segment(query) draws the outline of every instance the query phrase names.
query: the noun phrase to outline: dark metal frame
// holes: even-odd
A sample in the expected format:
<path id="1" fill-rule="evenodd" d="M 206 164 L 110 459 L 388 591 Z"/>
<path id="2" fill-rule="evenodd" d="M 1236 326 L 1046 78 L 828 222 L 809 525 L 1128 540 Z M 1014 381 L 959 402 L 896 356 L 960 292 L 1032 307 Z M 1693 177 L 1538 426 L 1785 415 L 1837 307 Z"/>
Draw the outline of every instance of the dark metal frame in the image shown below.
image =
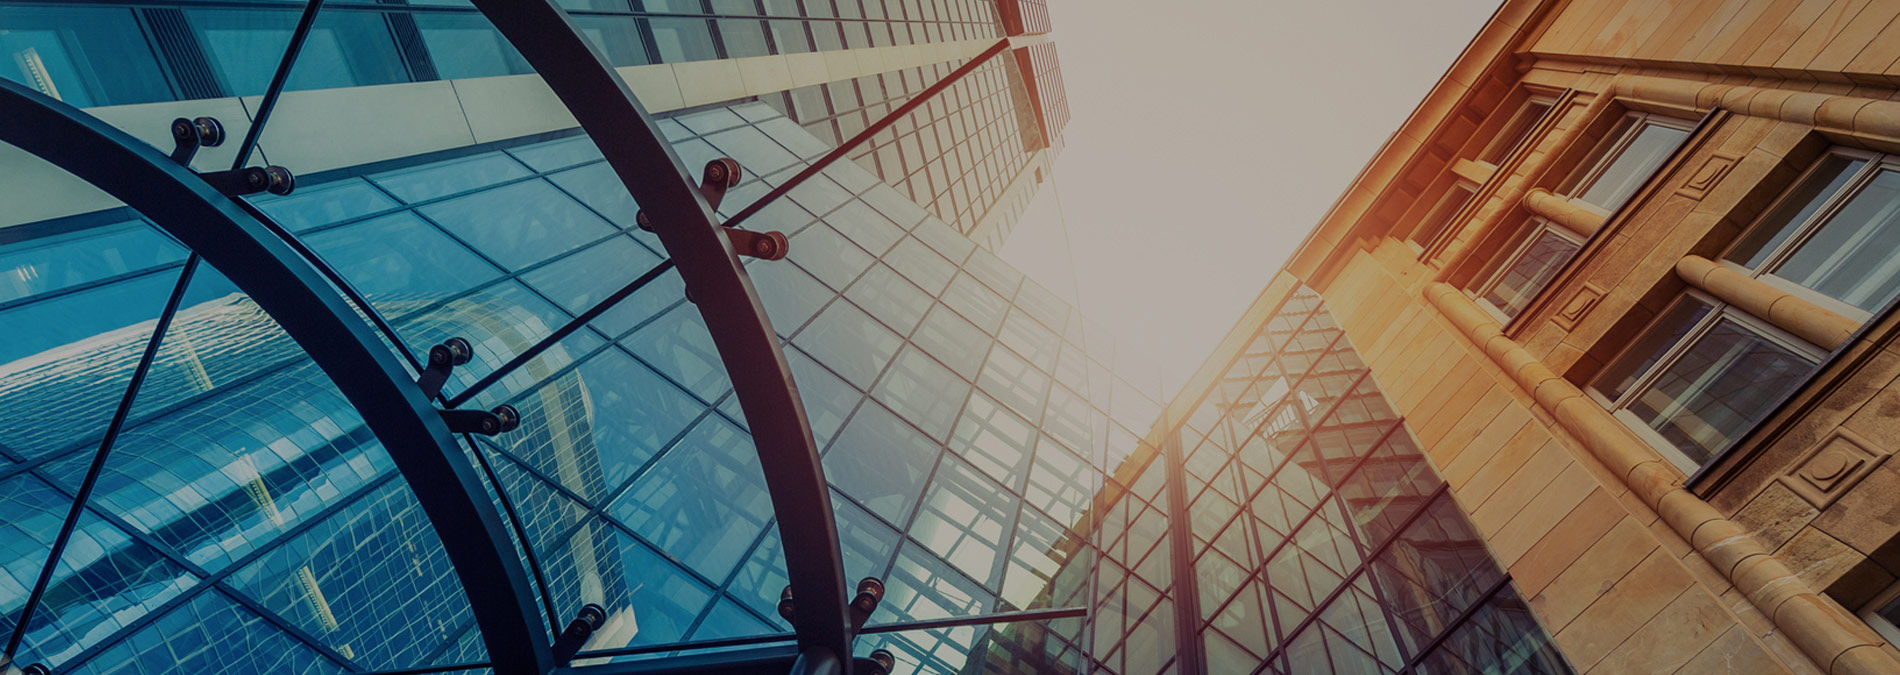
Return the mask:
<path id="1" fill-rule="evenodd" d="M 786 360 L 757 295 L 713 213 L 650 116 L 604 57 L 586 40 L 555 0 L 475 0 L 475 5 L 523 55 L 573 115 L 644 210 L 702 314 L 748 422 L 779 523 L 794 602 L 792 622 L 798 636 L 796 672 L 851 672 L 850 655 L 853 638 L 839 543 L 829 493 L 811 431 Z"/>
<path id="2" fill-rule="evenodd" d="M 403 366 L 341 298 L 327 291 L 327 281 L 305 259 L 227 197 L 153 147 L 77 109 L 10 81 L 0 81 L 0 138 L 88 182 L 134 208 L 216 268 L 267 312 L 349 399 L 384 446 L 426 510 L 465 589 L 497 670 L 506 673 L 544 673 L 552 668 L 551 653 L 539 625 L 532 590 L 494 509 L 476 498 L 484 489 L 434 408 L 413 384 Z"/>

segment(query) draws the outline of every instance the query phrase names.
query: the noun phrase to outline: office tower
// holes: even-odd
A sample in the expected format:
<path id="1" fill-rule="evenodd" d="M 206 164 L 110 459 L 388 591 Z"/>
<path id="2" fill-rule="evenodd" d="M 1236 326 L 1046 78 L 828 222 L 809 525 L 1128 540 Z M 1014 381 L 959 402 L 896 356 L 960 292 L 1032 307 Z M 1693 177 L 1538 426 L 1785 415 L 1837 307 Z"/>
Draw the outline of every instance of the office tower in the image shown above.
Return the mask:
<path id="1" fill-rule="evenodd" d="M 1465 578 L 1515 600 L 1495 615 L 1548 632 L 1538 659 L 1465 667 L 1418 661 L 1406 612 L 1362 624 L 1407 660 L 1343 649 L 1369 642 L 1343 626 L 1324 641 L 1334 672 L 1779 672 L 1898 673 L 1894 473 L 1885 459 L 1900 442 L 1893 420 L 1894 193 L 1894 55 L 1900 51 L 1893 4 L 1672 3 L 1506 1 L 1318 224 L 1193 382 L 1169 405 L 1169 417 L 1195 429 L 1196 400 L 1223 401 L 1231 364 L 1253 360 L 1255 335 L 1273 335 L 1289 309 L 1322 302 L 1445 487 L 1444 504 L 1462 513 L 1468 550 L 1487 550 L 1498 567 Z M 1239 637 L 1216 615 L 1199 636 L 1206 672 L 1240 672 L 1259 660 L 1258 631 Z M 1190 503 L 1188 520 L 1228 518 L 1233 502 Z M 1294 672 L 1327 672 L 1307 660 L 1296 636 L 1285 648 Z M 1212 478 L 1194 454 L 1184 455 L 1185 484 Z M 1228 564 L 1196 565 L 1204 591 Z M 1271 560 L 1260 569 L 1274 594 L 1283 591 Z M 1404 595 L 1384 586 L 1382 607 L 1403 606 Z M 1242 587 L 1228 607 L 1252 602 L 1253 592 Z M 1342 487 L 1347 513 L 1364 502 Z"/>
<path id="2" fill-rule="evenodd" d="M 253 119 L 266 119 L 251 161 L 295 168 L 295 191 L 242 197 L 337 276 L 388 341 L 416 359 L 456 337 L 473 347 L 442 391 L 479 410 L 505 403 L 520 412 L 518 429 L 455 440 L 533 589 L 527 610 L 556 632 L 587 602 L 606 609 L 578 664 L 688 656 L 713 650 L 652 646 L 735 638 L 785 644 L 779 592 L 791 583 L 766 476 L 712 331 L 612 166 L 532 68 L 473 7 L 454 2 L 319 8 L 279 97 L 263 101 L 304 8 L 257 3 L 112 7 L 0 5 L 0 42 L 22 70 L 7 79 L 170 151 L 173 117 L 217 117 L 229 137 L 190 160 L 200 173 L 232 166 Z M 992 208 L 1019 209 L 1046 164 L 1044 106 L 1060 99 L 1045 18 L 1007 30 L 989 2 L 565 3 L 576 26 L 633 90 L 690 172 L 729 156 L 742 172 L 718 212 L 729 219 L 849 138 L 781 112 L 802 91 L 888 81 L 921 85 L 890 92 L 868 124 L 938 80 L 950 86 L 902 122 L 910 140 L 938 130 L 926 160 L 951 170 L 948 182 L 921 168 L 901 192 L 851 160 L 832 163 L 750 217 L 748 227 L 785 233 L 790 256 L 745 265 L 785 353 L 832 489 L 835 516 L 846 575 L 881 578 L 887 590 L 872 626 L 1044 609 L 1062 564 L 1089 561 L 1085 515 L 1109 467 L 1133 452 L 1159 404 L 1110 370 L 1112 341 L 1059 298 L 970 239 L 975 222 L 991 222 L 990 247 L 1008 232 Z M 482 670 L 491 656 L 471 604 L 488 589 L 464 586 L 423 500 L 395 457 L 344 392 L 259 302 L 143 213 L 8 144 L 4 324 L 17 329 L 0 356 L 0 494 L 6 502 L 0 632 L 18 640 L 5 667 L 112 673 Z M 860 636 L 859 653 L 888 648 L 904 672 L 960 672 L 990 628 L 980 623 Z M 1049 620 L 1048 657 L 1083 664 L 1088 646 L 1078 619 Z M 653 281 L 544 349 L 541 343 L 647 271 Z M 136 371 L 143 379 L 119 426 L 112 423 Z"/>

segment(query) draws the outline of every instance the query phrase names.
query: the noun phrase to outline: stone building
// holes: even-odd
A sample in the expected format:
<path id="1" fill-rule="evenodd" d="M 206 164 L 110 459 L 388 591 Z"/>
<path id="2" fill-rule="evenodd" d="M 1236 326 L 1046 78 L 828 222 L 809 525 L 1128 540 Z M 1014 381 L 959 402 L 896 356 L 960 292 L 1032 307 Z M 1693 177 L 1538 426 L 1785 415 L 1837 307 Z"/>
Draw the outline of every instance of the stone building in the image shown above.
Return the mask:
<path id="1" fill-rule="evenodd" d="M 1220 405 L 1223 379 L 1249 359 L 1249 347 L 1307 287 L 1318 293 L 1533 614 L 1576 672 L 1899 673 L 1900 467 L 1886 461 L 1900 445 L 1900 356 L 1892 346 L 1900 331 L 1900 155 L 1900 55 L 1900 2 L 1508 1 L 1498 10 L 1409 118 L 1361 172 L 1167 411 L 1150 440 L 1159 449 L 1203 408 Z"/>

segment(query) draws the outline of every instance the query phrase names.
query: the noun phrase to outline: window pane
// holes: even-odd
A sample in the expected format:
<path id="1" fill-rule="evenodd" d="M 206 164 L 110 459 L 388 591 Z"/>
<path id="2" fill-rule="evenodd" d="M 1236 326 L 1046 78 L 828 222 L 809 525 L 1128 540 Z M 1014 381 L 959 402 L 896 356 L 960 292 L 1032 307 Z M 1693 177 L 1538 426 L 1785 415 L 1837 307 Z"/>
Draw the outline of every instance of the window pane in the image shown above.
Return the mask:
<path id="1" fill-rule="evenodd" d="M 1775 271 L 1776 275 L 1871 312 L 1880 309 L 1900 288 L 1900 256 L 1893 255 L 1900 250 L 1900 172 L 1884 169 Z"/>
<path id="2" fill-rule="evenodd" d="M 286 86 L 293 91 L 393 83 L 408 79 L 386 22 L 381 13 L 331 11 L 320 14 L 299 54 Z M 209 53 L 228 94 L 253 95 L 264 93 L 282 58 L 298 19 L 298 11 L 194 10 L 187 13 Z"/>
<path id="3" fill-rule="evenodd" d="M 1633 132 L 1634 137 L 1622 151 L 1607 162 L 1601 173 L 1586 186 L 1581 186 L 1580 199 L 1613 212 L 1646 181 L 1667 157 L 1689 134 L 1684 130 L 1645 122 Z"/>
<path id="4" fill-rule="evenodd" d="M 1711 310 L 1710 305 L 1690 295 L 1673 305 L 1662 315 L 1650 324 L 1646 331 L 1619 358 L 1597 376 L 1594 385 L 1597 390 L 1612 401 L 1618 400 L 1670 350 L 1684 338 Z"/>
<path id="5" fill-rule="evenodd" d="M 1438 238 L 1446 230 L 1452 219 L 1469 202 L 1473 195 L 1473 191 L 1462 185 L 1454 185 L 1434 208 L 1418 225 L 1413 231 L 1410 240 L 1424 246 L 1428 246 Z"/>
<path id="6" fill-rule="evenodd" d="M 1495 164 L 1505 158 L 1527 138 L 1532 130 L 1553 105 L 1549 102 L 1541 101 L 1530 101 L 1524 105 L 1479 157 L 1483 161 Z"/>
<path id="7" fill-rule="evenodd" d="M 763 24 L 756 20 L 719 20 L 719 27 L 722 40 L 726 49 L 728 58 L 763 56 L 770 53 L 766 43 Z"/>
<path id="8" fill-rule="evenodd" d="M 1507 316 L 1514 317 L 1535 297 L 1580 248 L 1578 244 L 1546 228 L 1534 233 L 1528 247 L 1506 266 L 1484 298 Z"/>
<path id="9" fill-rule="evenodd" d="M 431 12 L 414 14 L 414 18 L 441 79 L 456 79 L 532 73 L 532 68 L 505 38 L 481 16 Z"/>
<path id="10" fill-rule="evenodd" d="M 1815 362 L 1773 342 L 1733 319 L 1723 318 L 1662 373 L 1657 381 L 1630 403 L 1629 410 L 1697 464 L 1706 462 L 1769 410 L 1781 396 L 1799 385 L 1814 370 Z"/>
<path id="11" fill-rule="evenodd" d="M 1817 169 L 1802 183 L 1786 196 L 1780 206 L 1760 223 L 1725 258 L 1752 269 L 1758 269 L 1798 229 L 1808 221 L 1828 198 L 1834 194 L 1865 165 L 1866 161 L 1832 154 L 1823 160 Z"/>
<path id="12" fill-rule="evenodd" d="M 128 9 L 0 7 L 0 73 L 0 77 L 22 82 L 47 95 L 78 107 L 139 103 L 168 100 L 173 98 L 132 12 Z"/>
<path id="13" fill-rule="evenodd" d="M 654 41 L 662 63 L 670 63 L 716 59 L 717 55 L 713 45 L 708 21 L 704 19 L 664 18 L 649 19 Z"/>

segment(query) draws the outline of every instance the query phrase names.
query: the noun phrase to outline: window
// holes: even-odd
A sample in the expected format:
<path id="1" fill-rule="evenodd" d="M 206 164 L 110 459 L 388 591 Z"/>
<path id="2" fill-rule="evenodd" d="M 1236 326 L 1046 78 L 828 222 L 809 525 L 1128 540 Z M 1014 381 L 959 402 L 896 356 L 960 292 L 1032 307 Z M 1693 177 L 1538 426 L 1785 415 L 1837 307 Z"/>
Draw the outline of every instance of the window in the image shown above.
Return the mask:
<path id="1" fill-rule="evenodd" d="M 1820 349 L 1770 326 L 1744 312 L 1692 291 L 1674 303 L 1596 377 L 1588 392 L 1686 472 L 1693 472 L 1720 452 L 1772 409 L 1778 400 L 1807 380 L 1823 355 Z"/>
<path id="2" fill-rule="evenodd" d="M 1408 239 L 1413 245 L 1421 250 L 1428 248 L 1444 233 L 1450 231 L 1451 220 L 1469 203 L 1475 193 L 1475 187 L 1463 182 L 1458 182 L 1448 189 L 1439 201 L 1413 229 Z"/>
<path id="3" fill-rule="evenodd" d="M 1891 645 L 1900 645 L 1900 584 L 1895 584 L 1883 592 L 1863 608 L 1860 617 L 1885 638 Z"/>
<path id="4" fill-rule="evenodd" d="M 1607 213 L 1615 211 L 1638 189 L 1688 136 L 1692 123 L 1682 120 L 1636 112 L 1625 118 L 1572 181 L 1572 187 L 1565 192 L 1574 200 Z"/>
<path id="5" fill-rule="evenodd" d="M 1900 232 L 1900 158 L 1837 150 L 1820 161 L 1724 258 L 1723 264 L 1741 267 L 1765 281 L 1853 318 L 1864 320 L 1900 293 Z"/>
<path id="6" fill-rule="evenodd" d="M 1583 244 L 1576 234 L 1541 219 L 1535 221 L 1529 233 L 1519 241 L 1510 256 L 1497 266 L 1484 283 L 1475 289 L 1473 294 L 1502 321 L 1507 322 L 1519 314 L 1571 259 Z"/>
<path id="7" fill-rule="evenodd" d="M 1507 158 L 1529 137 L 1532 131 L 1554 105 L 1554 99 L 1534 98 L 1525 103 L 1478 156 L 1479 160 L 1495 165 Z"/>

